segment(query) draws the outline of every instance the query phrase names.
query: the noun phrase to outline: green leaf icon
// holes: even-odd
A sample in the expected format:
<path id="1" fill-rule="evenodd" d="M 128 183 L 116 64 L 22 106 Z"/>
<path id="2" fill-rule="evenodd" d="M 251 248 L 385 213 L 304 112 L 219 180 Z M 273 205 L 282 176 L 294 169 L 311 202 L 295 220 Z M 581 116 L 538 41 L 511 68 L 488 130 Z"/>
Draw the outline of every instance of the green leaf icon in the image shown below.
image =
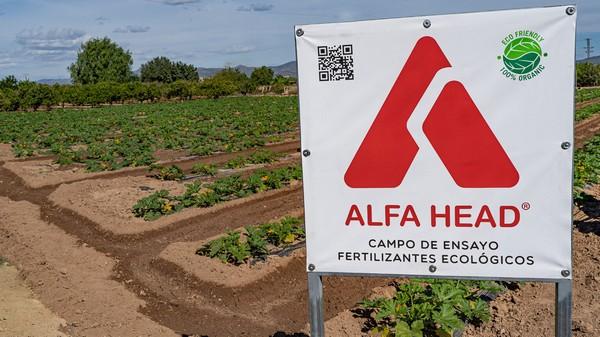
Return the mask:
<path id="1" fill-rule="evenodd" d="M 514 40 L 509 43 L 504 50 L 503 61 L 507 69 L 516 74 L 526 74 L 534 70 L 539 65 L 542 53 L 540 45 L 533 39 L 526 37 L 522 37 Z"/>

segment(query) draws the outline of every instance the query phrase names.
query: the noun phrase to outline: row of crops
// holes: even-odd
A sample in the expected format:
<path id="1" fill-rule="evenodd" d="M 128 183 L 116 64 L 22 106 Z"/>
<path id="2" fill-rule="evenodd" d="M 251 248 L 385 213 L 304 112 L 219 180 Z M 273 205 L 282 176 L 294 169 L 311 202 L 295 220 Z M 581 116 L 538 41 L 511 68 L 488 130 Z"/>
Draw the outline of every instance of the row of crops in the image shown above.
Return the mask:
<path id="1" fill-rule="evenodd" d="M 153 155 L 154 151 L 161 149 L 183 150 L 191 155 L 207 155 L 212 153 L 237 151 L 280 140 L 280 135 L 297 129 L 298 119 L 297 99 L 293 97 L 234 97 L 215 100 L 201 100 L 178 103 L 163 103 L 148 105 L 132 105 L 84 110 L 58 110 L 51 113 L 43 112 L 0 113 L 0 143 L 13 143 L 13 150 L 19 158 L 40 155 L 56 155 L 58 164 L 84 163 L 89 171 L 115 170 L 126 167 L 149 165 L 156 160 Z M 600 97 L 600 88 L 577 89 L 576 96 L 579 103 Z M 600 112 L 600 102 L 576 110 L 576 121 L 581 120 Z"/>
<path id="2" fill-rule="evenodd" d="M 590 100 L 598 98 L 600 98 L 600 87 L 598 88 L 581 88 L 576 90 L 576 102 L 579 103 Z"/>
<path id="3" fill-rule="evenodd" d="M 18 157 L 42 155 L 55 155 L 59 164 L 84 163 L 89 171 L 115 170 L 126 167 L 149 165 L 157 159 L 152 154 L 159 149 L 183 150 L 190 155 L 206 155 L 218 152 L 233 152 L 281 140 L 284 134 L 297 129 L 298 119 L 297 99 L 293 97 L 232 97 L 215 100 L 199 100 L 180 103 L 164 103 L 149 105 L 132 105 L 84 110 L 58 110 L 50 113 L 46 112 L 28 113 L 24 112 L 0 114 L 0 143 L 13 143 L 13 150 Z"/>
<path id="4" fill-rule="evenodd" d="M 261 169 L 255 171 L 245 178 L 240 175 L 234 175 L 218 179 L 212 182 L 205 183 L 197 181 L 186 185 L 186 191 L 180 195 L 172 195 L 166 190 L 161 190 L 141 199 L 133 206 L 132 211 L 135 216 L 143 218 L 148 221 L 154 220 L 164 215 L 168 215 L 185 209 L 195 207 L 204 208 L 213 206 L 219 203 L 244 197 L 261 192 L 281 188 L 302 179 L 302 173 L 300 165 L 295 165 L 271 170 Z"/>

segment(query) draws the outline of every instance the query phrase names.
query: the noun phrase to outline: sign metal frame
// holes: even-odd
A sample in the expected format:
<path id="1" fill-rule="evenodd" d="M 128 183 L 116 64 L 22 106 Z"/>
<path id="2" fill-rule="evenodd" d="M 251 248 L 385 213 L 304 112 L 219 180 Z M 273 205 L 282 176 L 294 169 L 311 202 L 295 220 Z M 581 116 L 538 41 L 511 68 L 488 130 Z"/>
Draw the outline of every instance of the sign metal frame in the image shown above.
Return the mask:
<path id="1" fill-rule="evenodd" d="M 555 337 L 572 337 L 572 280 L 569 270 L 564 270 L 562 275 L 566 279 L 534 278 L 490 277 L 463 277 L 434 275 L 436 269 L 430 270 L 432 274 L 426 275 L 382 274 L 368 273 L 356 273 L 322 272 L 315 271 L 315 266 L 310 264 L 307 272 L 308 290 L 308 306 L 311 337 L 325 337 L 323 287 L 323 277 L 366 277 L 389 278 L 430 278 L 437 279 L 470 280 L 507 281 L 555 283 Z M 566 7 L 566 15 L 574 15 L 576 11 L 576 5 L 566 5 L 561 6 L 546 6 L 550 7 Z M 294 26 L 294 34 L 296 38 L 303 37 L 304 31 L 300 28 Z M 428 29 L 431 24 L 430 19 L 424 19 L 423 26 Z M 310 157 L 310 149 L 303 149 L 302 153 L 304 157 Z M 572 116 L 575 117 L 575 101 L 573 98 L 572 111 Z M 569 148 L 572 144 L 562 142 L 561 146 Z M 573 185 L 573 175 L 571 175 L 571 188 Z M 571 225 L 574 217 L 571 213 Z M 572 231 L 570 241 L 573 241 Z M 296 56 L 298 55 L 296 42 Z M 576 59 L 575 52 L 572 59 Z M 297 93 L 300 95 L 300 88 Z"/>

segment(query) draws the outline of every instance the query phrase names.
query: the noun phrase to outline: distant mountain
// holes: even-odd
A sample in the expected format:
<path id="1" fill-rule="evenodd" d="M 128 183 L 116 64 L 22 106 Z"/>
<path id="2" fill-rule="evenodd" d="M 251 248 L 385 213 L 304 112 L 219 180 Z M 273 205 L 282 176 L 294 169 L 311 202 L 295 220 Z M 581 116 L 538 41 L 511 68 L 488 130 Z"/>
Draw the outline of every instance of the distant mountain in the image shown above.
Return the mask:
<path id="1" fill-rule="evenodd" d="M 289 62 L 275 66 L 269 66 L 273 71 L 275 75 L 278 75 L 292 77 L 297 77 L 296 63 L 294 60 Z M 198 67 L 198 73 L 201 78 L 211 77 L 218 72 L 225 68 L 208 68 Z M 238 65 L 232 68 L 234 68 L 247 75 L 250 76 L 253 70 L 258 67 Z"/>
<path id="2" fill-rule="evenodd" d="M 43 79 L 37 80 L 37 83 L 50 85 L 57 84 L 71 84 L 71 80 L 69 79 L 64 78 L 61 78 L 57 79 Z"/>
<path id="3" fill-rule="evenodd" d="M 585 63 L 600 64 L 600 56 L 594 56 L 589 58 L 578 60 L 577 59 L 577 63 Z"/>

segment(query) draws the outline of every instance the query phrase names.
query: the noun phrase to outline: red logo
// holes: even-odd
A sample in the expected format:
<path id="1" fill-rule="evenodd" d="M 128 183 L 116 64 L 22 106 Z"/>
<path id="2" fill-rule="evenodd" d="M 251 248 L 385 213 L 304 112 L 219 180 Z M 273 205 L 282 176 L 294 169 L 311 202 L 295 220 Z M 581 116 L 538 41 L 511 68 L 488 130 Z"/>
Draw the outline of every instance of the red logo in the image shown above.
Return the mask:
<path id="1" fill-rule="evenodd" d="M 403 180 L 418 151 L 418 146 L 408 131 L 406 124 L 413 111 L 438 71 L 451 66 L 438 44 L 432 37 L 427 36 L 418 40 L 354 157 L 344 176 L 345 183 L 351 188 L 391 188 L 399 186 Z M 458 186 L 466 188 L 505 188 L 515 186 L 519 179 L 519 175 L 513 164 L 462 84 L 457 81 L 451 81 L 445 85 L 424 122 L 423 129 L 425 135 Z"/>

